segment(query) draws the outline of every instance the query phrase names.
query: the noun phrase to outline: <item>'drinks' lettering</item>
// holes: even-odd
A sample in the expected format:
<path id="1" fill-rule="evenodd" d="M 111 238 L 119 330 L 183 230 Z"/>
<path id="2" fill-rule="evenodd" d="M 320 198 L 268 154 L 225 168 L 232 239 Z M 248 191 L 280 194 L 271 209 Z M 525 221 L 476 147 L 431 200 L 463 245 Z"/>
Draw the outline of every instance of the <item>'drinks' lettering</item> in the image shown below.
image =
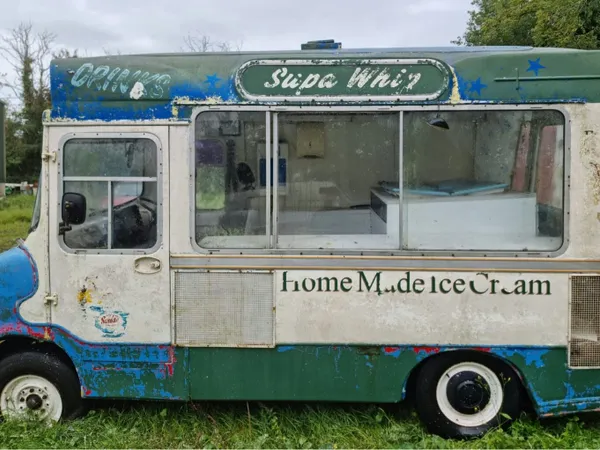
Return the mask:
<path id="1" fill-rule="evenodd" d="M 418 277 L 410 272 L 406 272 L 393 283 L 385 286 L 382 277 L 382 272 L 371 272 L 357 271 L 357 277 L 322 276 L 313 278 L 305 277 L 298 279 L 291 279 L 288 271 L 283 271 L 281 292 L 342 292 L 347 293 L 353 291 L 361 293 L 375 293 L 379 295 L 398 293 L 403 294 L 437 294 L 448 295 L 452 294 L 499 295 L 551 295 L 551 285 L 549 280 L 532 280 L 518 279 L 507 285 L 503 285 L 501 281 L 485 273 L 477 273 L 471 279 L 455 278 L 441 278 L 437 275 L 433 275 L 427 279 Z"/>

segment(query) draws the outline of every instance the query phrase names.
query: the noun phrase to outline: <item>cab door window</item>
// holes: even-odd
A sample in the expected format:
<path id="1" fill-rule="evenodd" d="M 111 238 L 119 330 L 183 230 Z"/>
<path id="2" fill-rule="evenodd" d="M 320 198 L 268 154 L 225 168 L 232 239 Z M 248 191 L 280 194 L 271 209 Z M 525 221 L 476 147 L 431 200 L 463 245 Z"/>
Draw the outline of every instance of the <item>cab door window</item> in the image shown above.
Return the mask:
<path id="1" fill-rule="evenodd" d="M 151 249 L 158 244 L 157 226 L 159 213 L 158 182 L 158 147 L 155 141 L 148 138 L 112 137 L 110 138 L 74 138 L 67 141 L 63 148 L 63 165 L 62 192 L 80 194 L 85 197 L 85 221 L 81 224 L 72 226 L 63 236 L 65 246 L 71 250 L 90 249 L 114 250 L 131 249 Z"/>

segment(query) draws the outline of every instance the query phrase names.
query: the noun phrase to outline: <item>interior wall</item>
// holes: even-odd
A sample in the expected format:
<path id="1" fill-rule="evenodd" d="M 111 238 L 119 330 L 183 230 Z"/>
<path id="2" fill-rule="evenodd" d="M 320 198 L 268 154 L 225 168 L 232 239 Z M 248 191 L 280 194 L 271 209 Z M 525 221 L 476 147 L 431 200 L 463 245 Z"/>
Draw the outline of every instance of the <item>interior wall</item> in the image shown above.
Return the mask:
<path id="1" fill-rule="evenodd" d="M 531 120 L 531 112 L 523 111 L 522 113 L 516 112 L 507 113 L 501 112 L 483 112 L 474 117 L 476 134 L 475 146 L 477 150 L 475 154 L 475 179 L 479 181 L 511 184 L 521 129 L 522 124 Z"/>
<path id="2" fill-rule="evenodd" d="M 438 129 L 428 125 L 427 121 L 435 117 L 436 112 L 405 112 L 404 117 L 404 184 L 411 186 L 426 184 L 433 184 L 452 179 L 472 179 L 474 175 L 474 132 L 468 117 L 454 113 L 448 114 L 440 113 L 439 117 L 444 118 L 450 126 L 449 130 Z"/>
<path id="3" fill-rule="evenodd" d="M 294 115 L 293 121 L 282 113 L 279 118 L 279 143 L 287 143 L 288 147 L 286 196 L 280 199 L 280 207 L 289 209 L 306 208 L 308 204 L 322 204 L 326 197 L 331 196 L 335 197 L 339 207 L 347 207 L 353 205 L 370 203 L 370 189 L 381 181 L 397 181 L 399 162 L 399 126 L 397 114 L 383 115 L 326 116 L 320 115 Z M 265 125 L 263 121 L 258 122 L 243 122 L 241 136 L 215 137 L 225 143 L 229 138 L 235 142 L 236 154 L 236 163 L 245 162 L 251 167 L 258 182 L 259 177 L 258 146 L 265 138 Z M 297 121 L 310 121 L 318 120 L 324 122 L 324 156 L 319 158 L 308 158 L 298 157 L 297 138 Z M 330 186 L 330 190 L 319 190 Z M 197 134 L 197 139 L 205 136 Z M 247 117 L 240 115 L 241 120 Z"/>
<path id="4" fill-rule="evenodd" d="M 398 114 L 381 116 L 367 115 L 343 116 L 324 120 L 324 157 L 315 159 L 298 157 L 297 144 L 297 120 L 287 122 L 285 115 L 280 115 L 279 130 L 279 139 L 289 145 L 288 178 L 290 184 L 313 183 L 326 188 L 331 184 L 331 191 L 315 194 L 324 197 L 328 195 L 336 196 L 340 207 L 370 203 L 370 189 L 382 181 L 398 181 L 399 156 Z M 307 115 L 306 121 L 315 119 Z M 293 195 L 293 187 L 287 194 Z"/>

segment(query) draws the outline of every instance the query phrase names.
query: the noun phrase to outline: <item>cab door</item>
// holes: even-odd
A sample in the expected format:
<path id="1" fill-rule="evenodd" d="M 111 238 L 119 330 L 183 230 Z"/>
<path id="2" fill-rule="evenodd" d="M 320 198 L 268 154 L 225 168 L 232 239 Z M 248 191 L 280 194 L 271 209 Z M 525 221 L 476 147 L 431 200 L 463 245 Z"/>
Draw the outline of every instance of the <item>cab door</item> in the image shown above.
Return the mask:
<path id="1" fill-rule="evenodd" d="M 56 127 L 50 129 L 49 138 L 50 149 L 57 149 L 56 162 L 50 166 L 49 223 L 50 290 L 56 301 L 51 314 L 52 324 L 81 339 L 90 342 L 170 343 L 171 339 L 169 267 L 168 127 L 134 128 L 116 127 L 110 132 L 106 127 Z M 65 221 L 63 198 L 70 202 L 69 220 Z"/>

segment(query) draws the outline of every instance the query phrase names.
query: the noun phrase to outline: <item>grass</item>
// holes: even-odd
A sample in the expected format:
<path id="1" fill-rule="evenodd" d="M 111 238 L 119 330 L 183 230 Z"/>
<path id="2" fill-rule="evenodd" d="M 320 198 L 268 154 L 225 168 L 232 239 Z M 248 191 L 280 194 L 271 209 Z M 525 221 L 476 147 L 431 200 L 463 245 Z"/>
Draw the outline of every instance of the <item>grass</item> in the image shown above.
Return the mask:
<path id="1" fill-rule="evenodd" d="M 330 448 L 600 448 L 599 420 L 590 415 L 585 422 L 578 417 L 548 421 L 541 423 L 532 419 L 524 419 L 515 423 L 509 431 L 494 430 L 482 439 L 471 441 L 449 441 L 427 434 L 411 410 L 394 406 L 379 407 L 374 405 L 348 406 L 311 404 L 283 405 L 232 403 L 220 403 L 172 405 L 130 402 L 119 406 L 105 405 L 91 410 L 85 418 L 48 427 L 33 423 L 6 422 L 0 426 L 0 447 L 7 448 Z"/>
<path id="2" fill-rule="evenodd" d="M 347 405 L 308 403 L 304 404 L 224 403 L 183 404 L 132 402 L 92 402 L 85 418 L 48 427 L 33 423 L 5 422 L 0 424 L 0 448 L 346 448 L 600 448 L 600 417 L 594 413 L 566 418 L 539 421 L 531 417 L 525 417 L 515 423 L 508 431 L 496 430 L 476 441 L 450 441 L 428 434 L 412 410 L 405 406 Z M 25 238 L 29 227 L 34 199 L 30 196 L 15 195 L 0 201 L 0 250 L 13 246 L 16 238 Z"/>
<path id="3" fill-rule="evenodd" d="M 17 238 L 25 239 L 27 237 L 32 215 L 35 197 L 30 195 L 18 195 L 14 194 L 0 200 L 0 250 L 5 250 L 14 246 Z"/>

